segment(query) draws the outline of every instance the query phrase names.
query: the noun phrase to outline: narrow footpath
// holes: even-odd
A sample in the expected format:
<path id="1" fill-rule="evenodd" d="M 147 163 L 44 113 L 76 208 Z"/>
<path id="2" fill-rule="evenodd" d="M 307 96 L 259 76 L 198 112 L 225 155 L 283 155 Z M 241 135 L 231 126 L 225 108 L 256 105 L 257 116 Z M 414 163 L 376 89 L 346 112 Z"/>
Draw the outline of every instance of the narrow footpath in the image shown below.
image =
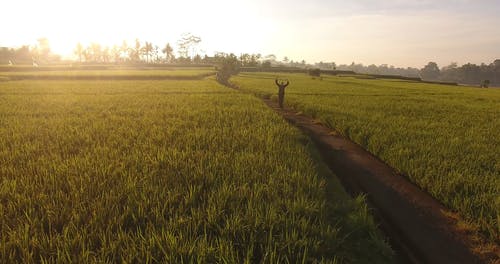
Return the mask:
<path id="1" fill-rule="evenodd" d="M 344 186 L 352 195 L 365 194 L 376 219 L 396 253 L 396 258 L 399 263 L 498 263 L 498 253 L 479 253 L 472 249 L 480 247 L 479 242 L 473 239 L 468 232 L 457 228 L 458 217 L 427 193 L 423 191 L 389 166 L 355 143 L 338 135 L 331 129 L 300 113 L 288 108 L 280 109 L 277 103 L 268 99 L 263 99 L 266 104 L 290 123 L 297 127 L 309 136 L 319 150 L 325 162 L 340 179 Z"/>

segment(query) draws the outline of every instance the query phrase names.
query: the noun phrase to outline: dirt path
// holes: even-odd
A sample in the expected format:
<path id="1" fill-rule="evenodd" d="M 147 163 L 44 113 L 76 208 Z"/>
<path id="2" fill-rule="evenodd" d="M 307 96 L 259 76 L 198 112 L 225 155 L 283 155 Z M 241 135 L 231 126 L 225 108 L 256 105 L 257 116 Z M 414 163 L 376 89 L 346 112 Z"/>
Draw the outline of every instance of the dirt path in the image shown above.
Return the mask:
<path id="1" fill-rule="evenodd" d="M 466 231 L 458 228 L 458 217 L 452 213 L 436 200 L 400 175 L 393 169 L 358 145 L 340 136 L 336 135 L 334 131 L 316 122 L 311 118 L 290 109 L 280 109 L 276 103 L 268 99 L 263 99 L 266 104 L 280 114 L 290 123 L 297 127 L 310 136 L 317 146 L 321 153 L 325 162 L 340 179 L 347 190 L 353 194 L 365 193 L 369 203 L 374 210 L 375 216 L 396 252 L 398 261 L 404 263 L 496 263 L 498 259 L 498 246 L 485 251 L 483 245 Z M 478 254 L 478 248 L 482 248 L 482 252 Z"/>

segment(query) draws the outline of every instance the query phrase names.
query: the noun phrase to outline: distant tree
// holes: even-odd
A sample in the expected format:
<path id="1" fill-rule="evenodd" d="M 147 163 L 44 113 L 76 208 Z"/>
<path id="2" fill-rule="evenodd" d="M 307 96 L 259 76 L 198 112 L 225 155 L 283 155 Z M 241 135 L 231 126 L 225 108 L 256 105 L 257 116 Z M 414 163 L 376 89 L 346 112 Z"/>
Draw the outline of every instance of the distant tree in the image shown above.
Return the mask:
<path id="1" fill-rule="evenodd" d="M 271 66 L 271 61 L 269 60 L 264 60 L 266 61 L 262 62 L 262 68 L 267 68 L 265 69 L 270 68 L 271 68 L 272 64 Z"/>
<path id="2" fill-rule="evenodd" d="M 95 62 L 102 62 L 103 58 L 103 54 L 101 46 L 99 43 L 91 43 L 91 45 L 89 51 L 91 55 L 92 61 Z"/>
<path id="3" fill-rule="evenodd" d="M 190 64 L 191 62 L 191 58 L 189 57 L 183 57 L 181 56 L 175 59 L 176 63 L 185 64 Z"/>
<path id="4" fill-rule="evenodd" d="M 47 38 L 41 38 L 37 39 L 38 43 L 32 51 L 32 57 L 39 63 L 41 62 L 48 63 L 50 55 L 50 46 L 49 42 Z"/>
<path id="5" fill-rule="evenodd" d="M 423 79 L 432 80 L 436 80 L 439 78 L 440 74 L 440 70 L 436 62 L 430 62 L 423 68 L 422 68 L 420 72 L 422 80 Z"/>
<path id="6" fill-rule="evenodd" d="M 217 81 L 225 85 L 229 85 L 229 78 L 233 75 L 238 74 L 240 70 L 240 62 L 237 56 L 233 54 L 228 54 L 220 53 L 215 56 L 217 67 Z"/>
<path id="7" fill-rule="evenodd" d="M 458 64 L 455 62 L 453 62 L 448 65 L 444 67 L 441 68 L 440 73 L 440 80 L 445 81 L 460 82 L 460 75 L 461 75 L 459 67 L 458 69 Z"/>
<path id="8" fill-rule="evenodd" d="M 500 86 L 500 59 L 496 59 L 493 63 L 492 68 L 493 66 L 493 76 L 492 80 L 495 85 Z"/>
<path id="9" fill-rule="evenodd" d="M 114 62 L 117 63 L 120 61 L 121 53 L 121 49 L 117 45 L 113 45 L 113 46 L 110 51 L 110 55 L 113 59 Z"/>
<path id="10" fill-rule="evenodd" d="M 12 60 L 12 59 L 18 63 L 31 63 L 32 61 L 32 55 L 30 49 L 28 45 L 24 45 L 17 49 L 13 50 L 12 51 L 12 56 L 10 60 Z"/>
<path id="11" fill-rule="evenodd" d="M 321 61 L 321 62 L 315 64 L 317 67 L 323 70 L 335 70 L 336 68 L 336 63 L 334 62 L 326 62 L 326 63 Z"/>
<path id="12" fill-rule="evenodd" d="M 13 57 L 14 54 L 13 49 L 9 49 L 8 47 L 1 47 L 0 50 L 0 64 L 8 64 L 12 63 Z"/>
<path id="13" fill-rule="evenodd" d="M 441 72 L 440 79 L 444 81 L 449 81 L 466 84 L 483 86 L 485 80 L 488 80 L 487 84 L 488 88 L 491 85 L 500 86 L 500 60 L 496 60 L 489 64 L 483 63 L 479 65 L 468 63 L 463 65 L 459 67 L 454 63 L 449 66 L 441 68 Z"/>
<path id="14" fill-rule="evenodd" d="M 258 66 L 259 62 L 259 61 L 261 58 L 261 54 L 252 54 L 250 58 L 250 61 L 248 66 L 254 67 Z"/>
<path id="15" fill-rule="evenodd" d="M 248 64 L 250 60 L 251 57 L 250 54 L 246 53 L 242 53 L 239 58 L 240 60 L 241 66 L 248 66 Z"/>
<path id="16" fill-rule="evenodd" d="M 193 63 L 194 63 L 198 64 L 202 62 L 202 59 L 200 55 L 198 54 L 196 54 L 193 58 Z"/>
<path id="17" fill-rule="evenodd" d="M 181 39 L 177 42 L 179 47 L 178 51 L 180 56 L 183 57 L 189 57 L 189 52 L 191 51 L 192 56 L 194 57 L 196 53 L 196 46 L 201 42 L 201 38 L 197 36 L 195 36 L 190 33 L 186 33 L 182 35 Z"/>
<path id="18" fill-rule="evenodd" d="M 286 55 L 283 59 L 283 61 L 286 65 L 287 64 L 289 63 L 289 59 Z"/>
<path id="19" fill-rule="evenodd" d="M 500 59 L 496 59 L 492 64 L 493 64 L 493 68 L 497 71 L 500 71 Z"/>
<path id="20" fill-rule="evenodd" d="M 152 53 L 153 59 L 154 57 L 154 62 L 157 63 L 160 61 L 159 55 L 160 49 L 158 45 L 155 45 L 153 48 Z"/>
<path id="21" fill-rule="evenodd" d="M 108 46 L 107 46 L 102 49 L 101 50 L 101 61 L 105 63 L 109 63 L 110 62 L 111 54 L 110 50 Z"/>
<path id="22" fill-rule="evenodd" d="M 153 51 L 153 44 L 149 42 L 146 41 L 144 45 L 141 49 L 141 53 L 145 55 L 146 57 L 146 63 L 149 63 L 150 61 L 150 57 Z"/>
<path id="23" fill-rule="evenodd" d="M 412 67 L 404 68 L 397 68 L 391 65 L 384 64 L 378 65 L 373 64 L 366 66 L 362 65 L 364 64 L 359 64 L 353 63 L 349 65 L 344 64 L 338 65 L 333 63 L 328 65 L 333 69 L 340 70 L 344 70 L 355 71 L 356 73 L 367 74 L 393 75 L 398 75 L 412 77 L 418 77 L 420 74 L 420 70 L 416 68 L 410 68 Z"/>
<path id="24" fill-rule="evenodd" d="M 91 56 L 91 52 L 89 48 L 87 48 L 83 50 L 82 54 L 85 59 L 86 62 L 89 62 L 90 61 L 92 57 Z"/>
<path id="25" fill-rule="evenodd" d="M 270 55 L 267 55 L 263 58 L 270 61 L 276 61 L 277 57 L 273 54 L 268 54 Z"/>
<path id="26" fill-rule="evenodd" d="M 173 53 L 173 49 L 169 43 L 167 43 L 165 47 L 162 50 L 162 51 L 165 55 L 166 61 L 168 63 L 172 62 L 173 58 L 174 58 Z"/>
<path id="27" fill-rule="evenodd" d="M 140 58 L 142 47 L 140 42 L 139 39 L 136 39 L 134 48 L 130 49 L 129 50 L 129 56 L 131 60 L 135 62 L 139 62 L 141 58 Z"/>
<path id="28" fill-rule="evenodd" d="M 463 65 L 460 69 L 461 73 L 461 78 L 460 82 L 462 83 L 471 84 L 481 84 L 481 79 L 482 81 L 481 74 L 481 67 L 474 64 L 468 63 Z"/>
<path id="29" fill-rule="evenodd" d="M 180 58 L 184 58 L 188 57 L 188 47 L 183 43 L 178 42 L 177 44 L 178 48 L 177 50 L 179 57 Z"/>
<path id="30" fill-rule="evenodd" d="M 82 64 L 82 58 L 84 49 L 82 45 L 80 44 L 82 43 L 77 43 L 77 45 L 74 51 L 77 56 L 78 56 L 80 64 L 81 62 Z"/>
<path id="31" fill-rule="evenodd" d="M 366 70 L 367 72 L 373 74 L 382 74 L 384 73 L 380 73 L 379 68 L 377 65 L 373 64 L 372 64 L 368 66 L 367 65 Z"/>
<path id="32" fill-rule="evenodd" d="M 202 61 L 204 64 L 208 64 L 213 62 L 213 58 L 208 56 L 208 55 L 205 54 L 202 60 Z"/>
<path id="33" fill-rule="evenodd" d="M 261 57 L 261 55 L 259 54 L 254 54 L 242 53 L 239 58 L 241 65 L 241 66 L 248 67 L 255 67 L 259 65 L 259 60 Z"/>
<path id="34" fill-rule="evenodd" d="M 0 64 L 6 64 L 10 65 L 19 64 L 31 64 L 33 61 L 33 57 L 32 52 L 29 46 L 28 45 L 24 45 L 17 49 L 5 47 L 0 47 Z"/>

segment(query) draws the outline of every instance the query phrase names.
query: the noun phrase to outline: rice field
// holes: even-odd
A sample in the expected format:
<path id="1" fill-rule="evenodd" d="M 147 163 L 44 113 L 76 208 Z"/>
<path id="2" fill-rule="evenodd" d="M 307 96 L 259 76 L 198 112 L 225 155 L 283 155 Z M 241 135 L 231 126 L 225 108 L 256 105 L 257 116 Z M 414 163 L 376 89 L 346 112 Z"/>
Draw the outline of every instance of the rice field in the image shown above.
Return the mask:
<path id="1" fill-rule="evenodd" d="M 500 130 L 500 90 L 428 84 L 395 80 L 365 80 L 346 77 L 325 76 L 316 79 L 303 74 L 281 74 L 280 77 L 289 78 L 291 83 L 286 92 L 285 105 L 294 108 L 311 116 L 356 142 L 389 164 L 454 211 L 466 219 L 467 225 L 476 229 L 496 243 L 500 242 L 500 138 L 497 134 Z M 230 80 L 244 90 L 260 96 L 275 98 L 277 91 L 273 81 L 277 74 L 265 73 L 244 73 Z"/>
<path id="2" fill-rule="evenodd" d="M 215 70 L 213 67 L 195 68 L 168 68 L 154 69 L 146 68 L 141 70 L 132 68 L 113 68 L 106 70 L 95 69 L 81 70 L 77 68 L 74 69 L 70 67 L 64 69 L 58 68 L 52 70 L 49 68 L 44 68 L 39 70 L 36 68 L 31 68 L 27 69 L 14 67 L 11 71 L 0 71 L 0 78 L 13 80 L 38 79 L 48 79 L 69 80 L 74 79 L 78 80 L 93 79 L 109 79 L 113 80 L 134 79 L 148 80 L 155 79 L 200 79 L 207 76 L 215 74 Z"/>
<path id="3" fill-rule="evenodd" d="M 376 228 L 362 197 L 352 199 L 347 196 L 334 176 L 319 162 L 310 141 L 269 109 L 257 98 L 222 86 L 210 79 L 186 81 L 0 81 L 0 262 L 115 263 L 290 263 L 391 263 L 392 252 Z"/>

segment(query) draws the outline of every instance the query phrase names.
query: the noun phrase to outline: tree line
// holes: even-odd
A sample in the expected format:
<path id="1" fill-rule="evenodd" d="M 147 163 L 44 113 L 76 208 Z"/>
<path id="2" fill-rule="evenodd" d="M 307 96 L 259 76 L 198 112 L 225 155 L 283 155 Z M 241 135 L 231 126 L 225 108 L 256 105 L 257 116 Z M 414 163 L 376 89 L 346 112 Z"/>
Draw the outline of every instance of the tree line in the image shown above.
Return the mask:
<path id="1" fill-rule="evenodd" d="M 406 68 L 398 67 L 386 64 L 377 65 L 373 64 L 366 66 L 362 64 L 353 62 L 349 65 L 343 64 L 336 67 L 337 70 L 353 71 L 357 73 L 364 74 L 388 75 L 397 75 L 409 77 L 419 77 L 421 71 L 417 68 L 409 67 Z"/>
<path id="2" fill-rule="evenodd" d="M 102 46 L 98 43 L 92 43 L 88 46 L 84 46 L 80 43 L 77 44 L 74 53 L 80 63 L 202 63 L 206 58 L 202 57 L 197 51 L 197 45 L 201 42 L 201 38 L 186 32 L 177 42 L 178 50 L 178 56 L 175 55 L 173 45 L 167 43 L 161 47 L 148 41 L 141 42 L 138 38 L 131 45 L 124 40 L 120 45 Z"/>
<path id="3" fill-rule="evenodd" d="M 170 63 L 185 64 L 215 64 L 222 57 L 226 57 L 230 55 L 223 52 L 217 52 L 212 56 L 201 54 L 198 46 L 201 41 L 200 37 L 188 33 L 183 35 L 176 43 L 176 51 L 173 44 L 167 43 L 161 47 L 148 41 L 141 41 L 137 39 L 131 44 L 124 40 L 120 45 L 104 46 L 96 42 L 90 44 L 85 46 L 78 42 L 74 49 L 74 54 L 78 63 L 85 64 L 105 64 L 109 63 L 126 64 L 137 64 L 141 63 L 152 64 L 166 64 Z M 38 40 L 38 44 L 34 46 L 26 45 L 19 48 L 14 48 L 0 47 L 0 65 L 5 64 L 19 65 L 34 64 L 51 64 L 60 62 L 60 56 L 52 53 L 47 39 L 43 38 Z M 263 58 L 261 54 L 256 54 L 242 53 L 236 58 L 240 65 L 244 67 L 257 67 L 262 65 Z"/>
<path id="4" fill-rule="evenodd" d="M 483 63 L 479 65 L 469 63 L 459 66 L 455 63 L 451 63 L 450 65 L 440 68 L 435 62 L 430 62 L 419 72 L 423 80 L 432 80 L 452 82 L 473 85 L 480 85 L 487 88 L 489 85 L 500 86 L 500 59 L 495 59 L 492 63 L 488 64 Z"/>
<path id="5" fill-rule="evenodd" d="M 255 67 L 264 69 L 273 67 L 310 68 L 316 68 L 324 70 L 337 70 L 352 71 L 362 74 L 395 75 L 410 77 L 419 77 L 424 80 L 459 83 L 463 84 L 489 86 L 500 86 L 500 59 L 496 59 L 492 63 L 479 65 L 468 63 L 461 66 L 454 63 L 441 68 L 434 62 L 430 62 L 421 69 L 410 67 L 402 68 L 384 64 L 378 66 L 373 64 L 367 66 L 355 63 L 338 65 L 334 62 L 321 62 L 313 64 L 307 64 L 305 60 L 297 61 L 292 60 L 285 56 L 281 61 L 273 54 L 267 55 L 243 53 L 238 56 L 217 51 L 213 56 L 201 55 L 198 47 L 202 38 L 186 32 L 177 42 L 177 48 L 175 52 L 172 44 L 167 43 L 161 47 L 148 41 L 141 42 L 138 38 L 131 45 L 124 40 L 120 45 L 104 46 L 94 42 L 84 47 L 80 42 L 75 46 L 74 53 L 78 62 L 92 64 L 107 63 L 136 64 L 140 63 L 163 64 L 173 63 L 182 64 L 218 64 L 221 58 L 231 57 L 231 61 L 237 61 L 239 67 Z M 17 49 L 4 47 L 0 48 L 0 64 L 43 64 L 56 63 L 60 61 L 60 56 L 51 52 L 49 41 L 45 38 L 40 38 L 35 46 L 24 45 Z"/>
<path id="6" fill-rule="evenodd" d="M 334 69 L 338 70 L 353 71 L 357 73 L 364 74 L 389 75 L 396 75 L 408 77 L 419 77 L 424 80 L 430 81 L 447 82 L 472 85 L 480 85 L 484 87 L 491 86 L 500 86 L 500 59 L 496 59 L 491 63 L 487 64 L 483 63 L 479 65 L 469 63 L 459 66 L 455 62 L 441 68 L 434 62 L 430 62 L 421 69 L 411 67 L 403 68 L 396 67 L 384 64 L 378 66 L 373 64 L 366 66 L 362 64 L 351 63 L 350 65 L 343 64 L 337 66 L 334 62 L 328 63 L 319 62 L 314 65 L 321 70 L 329 70 Z"/>
<path id="7" fill-rule="evenodd" d="M 0 64 L 30 64 L 47 63 L 61 60 L 60 59 L 60 56 L 51 52 L 51 51 L 48 39 L 44 38 L 37 39 L 37 45 L 33 46 L 28 45 L 24 45 L 17 49 L 5 47 L 0 47 Z"/>

